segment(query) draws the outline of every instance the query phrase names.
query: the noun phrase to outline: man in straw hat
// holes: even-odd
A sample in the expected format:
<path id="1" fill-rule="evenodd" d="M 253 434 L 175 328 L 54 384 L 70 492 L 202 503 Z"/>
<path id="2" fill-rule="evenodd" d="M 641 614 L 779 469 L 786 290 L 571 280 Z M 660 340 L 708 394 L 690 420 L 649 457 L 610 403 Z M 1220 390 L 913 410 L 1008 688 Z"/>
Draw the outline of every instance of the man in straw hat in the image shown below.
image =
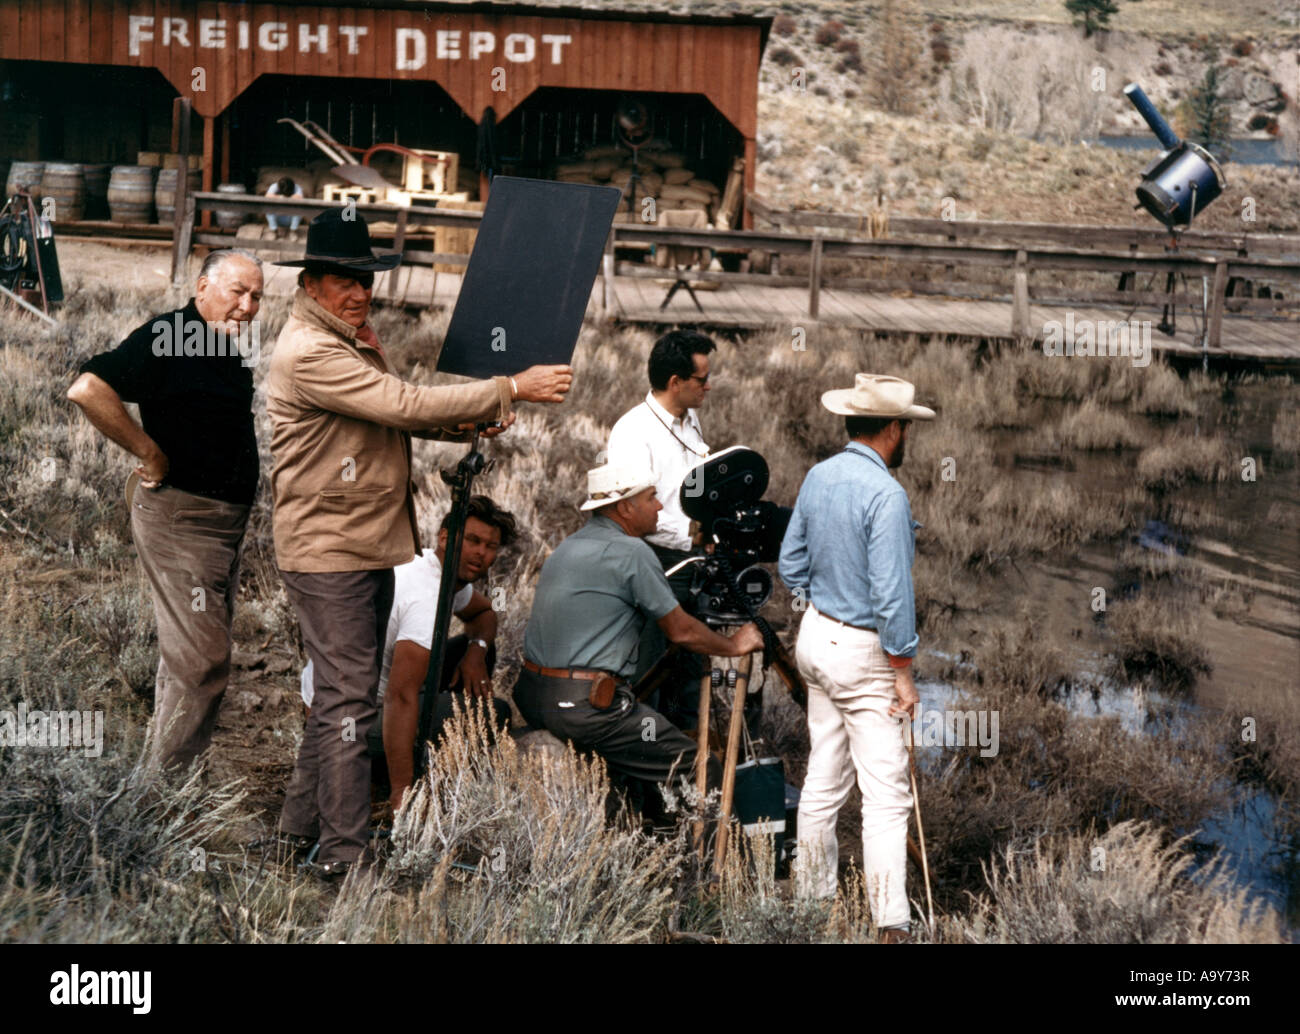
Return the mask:
<path id="1" fill-rule="evenodd" d="M 371 249 L 365 220 L 350 209 L 329 209 L 309 224 L 305 259 L 278 264 L 302 268 L 290 316 L 277 342 L 267 380 L 267 408 L 272 424 L 274 535 L 277 564 L 300 622 L 304 644 L 314 667 L 314 701 L 278 825 L 277 853 L 286 861 L 319 837 L 320 850 L 314 873 L 329 878 L 347 871 L 365 849 L 370 811 L 370 764 L 366 750 L 367 734 L 377 715 L 376 695 L 394 582 L 393 567 L 411 562 L 420 544 L 411 479 L 411 433 L 435 438 L 474 422 L 499 422 L 489 435 L 511 425 L 513 401 L 561 403 L 572 382 L 570 366 L 537 366 L 513 376 L 441 387 L 419 387 L 394 376 L 378 338 L 367 322 L 375 273 L 398 265 L 400 254 L 379 255 Z"/>
<path id="2" fill-rule="evenodd" d="M 856 780 L 862 794 L 863 863 L 874 919 L 886 942 L 908 938 L 909 909 L 905 883 L 907 821 L 912 802 L 900 720 L 912 718 L 918 697 L 910 668 L 918 645 L 911 574 L 915 529 L 906 492 L 888 472 L 901 464 L 911 421 L 934 419 L 934 411 L 913 403 L 914 385 L 895 377 L 858 373 L 853 388 L 824 392 L 821 403 L 833 413 L 844 416 L 848 442 L 843 451 L 815 466 L 803 481 L 781 550 L 779 569 L 783 581 L 808 607 L 797 639 L 796 662 L 807 684 L 810 757 L 798 812 L 797 888 L 802 895 L 834 897 L 838 871 L 837 817 Z"/>
<path id="3" fill-rule="evenodd" d="M 675 768 L 680 777 L 689 777 L 695 762 L 696 744 L 655 710 L 637 701 L 628 682 L 636 669 L 643 624 L 655 620 L 668 640 L 698 654 L 740 657 L 762 648 L 762 636 L 751 622 L 726 638 L 686 613 L 676 599 L 659 562 L 643 538 L 655 530 L 661 505 L 654 488 L 654 476 L 648 467 L 612 464 L 588 472 L 588 498 L 581 508 L 593 514 L 584 527 L 563 541 L 546 561 L 540 575 L 524 640 L 524 665 L 512 697 L 527 722 L 601 755 L 615 775 L 661 784 Z M 718 782 L 718 765 L 710 759 L 711 776 Z"/>

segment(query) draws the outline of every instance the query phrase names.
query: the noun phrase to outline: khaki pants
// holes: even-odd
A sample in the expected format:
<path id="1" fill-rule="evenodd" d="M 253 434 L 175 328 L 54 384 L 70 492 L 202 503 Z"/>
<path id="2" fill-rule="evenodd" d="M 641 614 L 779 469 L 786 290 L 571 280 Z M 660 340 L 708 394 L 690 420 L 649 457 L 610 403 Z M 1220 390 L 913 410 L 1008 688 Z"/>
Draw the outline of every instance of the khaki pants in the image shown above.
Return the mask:
<path id="1" fill-rule="evenodd" d="M 863 870 L 866 878 L 873 917 L 878 927 L 907 926 L 910 908 L 906 894 L 906 832 L 912 802 L 901 720 L 887 714 L 895 695 L 895 679 L 876 632 L 849 628 L 828 619 L 811 606 L 801 622 L 795 661 L 808 686 L 809 760 L 798 811 L 798 849 L 796 859 L 796 887 L 802 895 L 832 897 L 837 889 L 838 843 L 835 829 L 838 813 L 856 781 L 862 795 Z"/>
<path id="2" fill-rule="evenodd" d="M 186 767 L 209 746 L 230 673 L 231 626 L 239 579 L 239 559 L 250 508 L 188 493 L 171 487 L 148 490 L 137 486 L 131 501 L 131 529 L 140 560 L 152 589 L 160 656 L 155 687 L 153 757 L 164 767 Z"/>
<path id="3" fill-rule="evenodd" d="M 377 691 L 394 583 L 392 569 L 385 570 L 329 573 L 280 572 L 300 623 L 304 645 L 314 668 L 313 698 L 295 768 L 279 818 L 280 831 L 320 839 L 319 863 L 355 862 L 368 842 L 371 764 L 366 740 L 377 719 Z"/>

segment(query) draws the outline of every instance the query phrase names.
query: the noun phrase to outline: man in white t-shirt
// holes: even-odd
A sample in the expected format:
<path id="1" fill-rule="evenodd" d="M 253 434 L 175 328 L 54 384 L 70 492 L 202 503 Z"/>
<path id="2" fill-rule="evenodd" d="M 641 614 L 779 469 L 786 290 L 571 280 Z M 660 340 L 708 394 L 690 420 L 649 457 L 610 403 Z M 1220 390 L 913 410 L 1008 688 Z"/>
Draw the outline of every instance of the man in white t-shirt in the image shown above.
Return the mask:
<path id="1" fill-rule="evenodd" d="M 471 584 L 486 576 L 502 547 L 511 543 L 517 534 L 516 519 L 485 496 L 474 496 L 469 500 L 452 612 L 464 623 L 464 634 L 448 639 L 444 669 L 447 675 L 440 680 L 429 669 L 449 517 L 444 519 L 436 550 L 424 550 L 410 562 L 394 568 L 394 595 L 388 624 L 378 689 L 381 718 L 374 730 L 382 729 L 382 750 L 387 762 L 392 808 L 396 812 L 412 779 L 422 693 L 437 692 L 432 739 L 438 741 L 442 725 L 453 713 L 449 690 L 492 703 L 496 728 L 509 728 L 510 705 L 493 697 L 491 671 L 494 666 L 497 618 L 488 598 Z M 310 708 L 314 673 L 310 661 L 302 676 L 302 697 Z M 377 754 L 380 743 L 371 744 Z"/>

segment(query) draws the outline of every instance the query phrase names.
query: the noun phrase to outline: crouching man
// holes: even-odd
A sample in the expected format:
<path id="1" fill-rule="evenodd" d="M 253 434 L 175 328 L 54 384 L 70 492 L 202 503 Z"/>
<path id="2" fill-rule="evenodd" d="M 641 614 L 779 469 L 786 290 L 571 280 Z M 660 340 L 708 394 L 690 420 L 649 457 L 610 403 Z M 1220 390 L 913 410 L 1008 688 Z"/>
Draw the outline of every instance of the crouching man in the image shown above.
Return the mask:
<path id="1" fill-rule="evenodd" d="M 586 511 L 594 511 L 586 526 L 563 541 L 546 561 L 541 572 L 524 641 L 524 666 L 513 692 L 514 702 L 530 726 L 547 730 L 581 750 L 599 753 L 614 775 L 663 785 L 672 772 L 689 779 L 695 763 L 696 743 L 654 710 L 636 700 L 631 688 L 644 623 L 654 620 L 668 640 L 698 654 L 740 657 L 762 648 L 762 636 L 751 622 L 725 638 L 685 613 L 676 599 L 661 566 L 643 537 L 655 530 L 662 505 L 656 497 L 652 472 L 631 466 L 608 465 L 589 471 Z M 718 765 L 710 758 L 710 782 L 719 782 Z"/>
<path id="2" fill-rule="evenodd" d="M 497 617 L 487 596 L 472 584 L 486 578 L 502 547 L 510 545 L 518 534 L 516 518 L 480 494 L 469 499 L 452 607 L 455 615 L 464 623 L 464 633 L 448 639 L 441 678 L 429 667 L 451 516 L 444 518 L 435 550 L 424 550 L 410 562 L 394 568 L 394 595 L 388 623 L 378 691 L 380 720 L 367 734 L 372 755 L 385 755 L 392 811 L 397 812 L 412 781 L 414 756 L 424 745 L 417 743 L 418 724 L 425 693 L 436 693 L 430 739 L 436 743 L 446 722 L 453 716 L 453 694 L 465 708 L 471 700 L 480 700 L 493 706 L 492 731 L 508 731 L 511 715 L 509 704 L 493 695 L 492 674 L 496 660 Z M 305 704 L 312 706 L 314 670 L 310 660 L 303 673 L 301 687 Z"/>

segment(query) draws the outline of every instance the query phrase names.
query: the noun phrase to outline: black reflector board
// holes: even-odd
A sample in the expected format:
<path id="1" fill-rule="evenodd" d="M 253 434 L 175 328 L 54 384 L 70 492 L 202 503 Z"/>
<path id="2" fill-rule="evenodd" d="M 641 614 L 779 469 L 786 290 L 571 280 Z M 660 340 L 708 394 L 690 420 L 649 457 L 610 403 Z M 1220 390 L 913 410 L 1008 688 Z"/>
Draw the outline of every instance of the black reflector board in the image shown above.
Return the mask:
<path id="1" fill-rule="evenodd" d="M 564 364 L 571 359 L 612 222 L 622 194 L 619 188 L 501 176 L 493 178 L 490 193 L 437 365 L 438 370 L 477 378 L 519 372 L 535 364 Z"/>

